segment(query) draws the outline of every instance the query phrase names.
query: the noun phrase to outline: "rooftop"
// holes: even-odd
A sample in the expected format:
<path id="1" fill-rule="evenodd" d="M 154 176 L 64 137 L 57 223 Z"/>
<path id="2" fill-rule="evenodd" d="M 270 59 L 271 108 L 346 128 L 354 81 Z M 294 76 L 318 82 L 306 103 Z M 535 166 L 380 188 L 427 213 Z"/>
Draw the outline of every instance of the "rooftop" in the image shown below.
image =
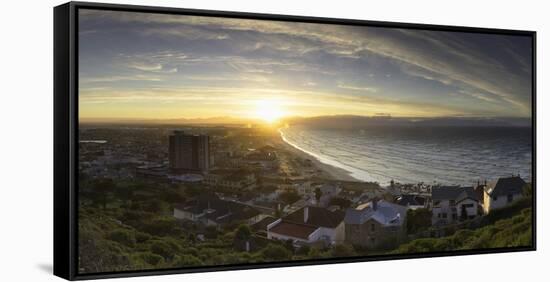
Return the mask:
<path id="1" fill-rule="evenodd" d="M 182 204 L 175 205 L 175 209 L 189 212 L 195 214 L 203 214 L 202 216 L 220 224 L 246 220 L 258 215 L 260 212 L 252 207 L 238 203 L 219 199 L 216 195 L 206 193 Z"/>
<path id="2" fill-rule="evenodd" d="M 276 221 L 277 220 L 276 218 L 271 216 L 267 216 L 258 222 L 252 225 L 251 226 L 252 229 L 257 230 L 261 230 L 265 231 L 266 230 L 268 225 Z"/>
<path id="3" fill-rule="evenodd" d="M 432 200 L 436 201 L 439 200 L 454 200 L 458 202 L 468 198 L 478 201 L 480 200 L 478 194 L 475 192 L 473 187 L 448 186 L 439 186 L 437 187 L 433 187 L 432 192 Z"/>
<path id="4" fill-rule="evenodd" d="M 400 196 L 396 199 L 396 203 L 403 206 L 423 206 L 425 202 L 425 198 L 417 195 L 413 195 L 407 194 L 406 195 L 402 195 Z"/>
<path id="5" fill-rule="evenodd" d="M 343 221 L 345 213 L 341 211 L 331 211 L 327 209 L 319 207 L 307 206 L 300 209 L 290 214 L 283 218 L 284 221 L 299 223 L 303 223 L 319 227 L 335 228 Z M 307 222 L 304 222 L 304 211 L 307 207 L 308 211 L 308 217 Z"/>
<path id="6" fill-rule="evenodd" d="M 498 196 L 512 194 L 521 194 L 526 183 L 521 177 L 517 176 L 511 176 L 513 177 L 499 178 L 496 182 L 492 182 L 487 185 L 487 192 L 492 196 Z"/>
<path id="7" fill-rule="evenodd" d="M 293 237 L 307 240 L 312 233 L 319 228 L 308 224 L 302 224 L 293 222 L 283 221 L 271 228 L 269 231 L 275 233 L 279 234 Z"/>
<path id="8" fill-rule="evenodd" d="M 402 225 L 405 221 L 407 209 L 406 207 L 396 204 L 390 203 L 384 200 L 378 200 L 375 208 L 372 201 L 354 208 L 349 208 L 345 214 L 345 219 L 346 224 L 362 224 L 371 219 L 375 220 L 383 225 L 390 226 Z"/>

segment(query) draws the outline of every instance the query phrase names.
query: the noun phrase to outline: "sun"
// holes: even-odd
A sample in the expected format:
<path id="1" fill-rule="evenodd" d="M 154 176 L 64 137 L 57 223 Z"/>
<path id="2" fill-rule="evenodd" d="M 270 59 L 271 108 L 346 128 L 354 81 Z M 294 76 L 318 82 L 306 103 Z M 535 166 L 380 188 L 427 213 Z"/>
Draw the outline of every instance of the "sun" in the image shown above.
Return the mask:
<path id="1" fill-rule="evenodd" d="M 273 123 L 277 121 L 285 115 L 285 113 L 281 106 L 281 102 L 277 100 L 269 100 L 258 100 L 255 104 L 256 113 L 255 114 L 257 117 L 268 123 Z"/>

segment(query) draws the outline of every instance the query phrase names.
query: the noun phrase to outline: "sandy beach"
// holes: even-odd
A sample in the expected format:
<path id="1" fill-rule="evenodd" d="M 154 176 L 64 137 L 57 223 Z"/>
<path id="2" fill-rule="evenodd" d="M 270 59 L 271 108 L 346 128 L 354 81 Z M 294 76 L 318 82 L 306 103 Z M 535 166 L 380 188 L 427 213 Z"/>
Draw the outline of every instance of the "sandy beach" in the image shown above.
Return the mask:
<path id="1" fill-rule="evenodd" d="M 326 178 L 343 181 L 358 182 L 362 182 L 362 180 L 359 180 L 351 176 L 351 173 L 345 170 L 322 162 L 314 156 L 307 153 L 295 147 L 283 140 L 281 136 L 280 142 L 284 149 L 292 154 L 304 159 L 309 159 L 314 167 L 322 172 L 317 176 L 321 178 Z"/>

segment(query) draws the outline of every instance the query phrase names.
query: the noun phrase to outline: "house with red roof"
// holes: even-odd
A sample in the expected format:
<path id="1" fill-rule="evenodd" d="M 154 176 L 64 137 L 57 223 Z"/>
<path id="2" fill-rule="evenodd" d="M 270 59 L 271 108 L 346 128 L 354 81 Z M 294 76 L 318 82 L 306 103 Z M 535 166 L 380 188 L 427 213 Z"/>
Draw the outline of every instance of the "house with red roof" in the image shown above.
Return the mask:
<path id="1" fill-rule="evenodd" d="M 330 245 L 343 242 L 345 238 L 345 225 L 343 220 L 345 213 L 339 210 L 333 211 L 324 208 L 311 206 L 306 206 L 294 212 L 267 225 L 267 238 L 286 241 L 291 240 L 296 243 L 307 244 L 322 241 Z"/>

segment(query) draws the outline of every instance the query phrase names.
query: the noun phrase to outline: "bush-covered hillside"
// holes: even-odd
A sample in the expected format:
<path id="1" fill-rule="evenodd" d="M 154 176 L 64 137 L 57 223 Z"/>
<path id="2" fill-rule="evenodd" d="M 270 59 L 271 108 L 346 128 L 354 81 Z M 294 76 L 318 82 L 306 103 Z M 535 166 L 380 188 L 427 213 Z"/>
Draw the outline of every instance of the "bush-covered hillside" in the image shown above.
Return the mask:
<path id="1" fill-rule="evenodd" d="M 450 236 L 439 238 L 427 238 L 417 239 L 402 245 L 391 253 L 412 253 L 433 252 L 459 250 L 468 250 L 484 248 L 518 247 L 523 246 L 532 246 L 532 215 L 531 208 L 525 208 L 519 213 L 511 218 L 498 220 L 493 223 L 477 229 L 472 230 L 466 229 L 460 230 Z"/>

